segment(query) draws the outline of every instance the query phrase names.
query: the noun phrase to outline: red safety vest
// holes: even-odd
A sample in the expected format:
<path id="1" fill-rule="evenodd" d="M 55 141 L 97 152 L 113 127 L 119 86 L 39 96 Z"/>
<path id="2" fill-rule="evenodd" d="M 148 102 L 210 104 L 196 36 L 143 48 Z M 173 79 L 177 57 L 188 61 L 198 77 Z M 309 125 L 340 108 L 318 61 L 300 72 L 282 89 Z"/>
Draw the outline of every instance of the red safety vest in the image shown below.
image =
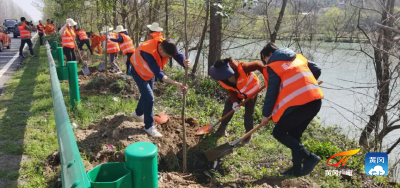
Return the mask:
<path id="1" fill-rule="evenodd" d="M 144 42 L 137 48 L 136 52 L 131 58 L 131 64 L 132 64 L 136 71 L 143 80 L 147 81 L 151 80 L 154 76 L 153 72 L 152 72 L 147 63 L 143 58 L 141 55 L 141 52 L 145 52 L 152 55 L 154 59 L 155 59 L 158 66 L 163 70 L 169 58 L 162 58 L 158 52 L 158 46 L 161 42 L 165 40 L 164 38 L 160 38 L 158 39 L 154 39 L 148 40 Z"/>
<path id="2" fill-rule="evenodd" d="M 242 66 L 243 62 L 239 62 L 238 65 L 238 70 L 239 76 L 237 80 L 236 87 L 236 88 L 226 85 L 224 82 L 220 81 L 219 82 L 225 89 L 237 92 L 238 99 L 239 98 L 246 98 L 249 96 L 253 95 L 260 87 L 259 79 L 258 79 L 257 75 L 253 72 L 249 73 L 251 74 L 246 74 L 243 69 Z"/>
<path id="3" fill-rule="evenodd" d="M 38 24 L 39 30 L 38 32 L 40 33 L 44 33 L 44 26 L 42 24 Z"/>
<path id="4" fill-rule="evenodd" d="M 81 40 L 89 39 L 85 31 L 84 30 L 80 30 L 75 33 L 79 36 L 80 41 Z"/>
<path id="5" fill-rule="evenodd" d="M 27 38 L 31 38 L 31 32 L 24 27 L 26 27 L 26 23 L 21 24 L 23 25 L 18 26 L 18 28 L 20 32 L 20 38 L 22 39 Z"/>
<path id="6" fill-rule="evenodd" d="M 278 122 L 285 111 L 288 107 L 303 105 L 307 103 L 318 99 L 322 99 L 323 95 L 322 90 L 318 87 L 318 83 L 310 70 L 308 66 L 308 61 L 305 57 L 300 54 L 297 54 L 295 59 L 290 61 L 277 61 L 271 62 L 268 66 L 279 76 L 281 80 L 281 84 L 279 94 L 272 113 L 272 119 L 274 122 Z"/>
<path id="7" fill-rule="evenodd" d="M 120 46 L 120 50 L 124 53 L 122 54 L 125 55 L 128 53 L 134 53 L 135 51 L 134 45 L 131 38 L 127 35 L 126 35 L 123 33 L 118 33 L 122 36 L 123 40 L 123 43 L 120 43 L 119 48 Z"/>
<path id="8" fill-rule="evenodd" d="M 65 31 L 65 34 L 61 36 L 62 38 L 62 47 L 74 48 L 76 47 L 75 44 L 74 39 L 75 41 L 76 35 L 73 29 L 71 29 L 67 27 Z"/>

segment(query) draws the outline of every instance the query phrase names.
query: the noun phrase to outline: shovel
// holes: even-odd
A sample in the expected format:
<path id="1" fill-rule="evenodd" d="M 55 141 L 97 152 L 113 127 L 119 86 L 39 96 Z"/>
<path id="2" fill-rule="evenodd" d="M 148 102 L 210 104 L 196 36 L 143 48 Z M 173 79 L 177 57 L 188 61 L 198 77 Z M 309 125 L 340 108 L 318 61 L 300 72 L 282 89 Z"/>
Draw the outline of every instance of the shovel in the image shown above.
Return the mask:
<path id="1" fill-rule="evenodd" d="M 233 150 L 234 146 L 238 144 L 240 142 L 248 137 L 257 130 L 264 126 L 263 124 L 259 124 L 259 125 L 248 132 L 240 138 L 235 141 L 231 144 L 228 143 L 228 142 L 215 148 L 204 151 L 204 153 L 206 156 L 207 160 L 211 162 L 214 161 L 215 161 L 220 158 L 233 152 Z"/>
<path id="2" fill-rule="evenodd" d="M 229 112 L 216 122 L 210 125 L 207 125 L 200 128 L 195 134 L 196 135 L 203 135 L 211 132 L 214 127 L 220 123 L 225 119 L 231 115 L 233 112 L 234 114 L 234 110 L 232 110 Z M 244 104 L 250 100 L 255 96 L 266 87 L 264 86 L 263 86 L 259 88 L 253 95 L 249 97 L 245 100 L 239 104 L 239 106 L 243 106 Z"/>
<path id="3" fill-rule="evenodd" d="M 90 71 L 88 67 L 86 62 L 82 60 L 84 59 L 82 57 L 79 49 L 77 50 L 80 58 L 80 62 L 85 66 L 82 67 L 82 71 L 84 75 L 85 76 L 86 76 L 90 75 Z M 75 45 L 78 46 L 75 40 L 74 41 Z"/>

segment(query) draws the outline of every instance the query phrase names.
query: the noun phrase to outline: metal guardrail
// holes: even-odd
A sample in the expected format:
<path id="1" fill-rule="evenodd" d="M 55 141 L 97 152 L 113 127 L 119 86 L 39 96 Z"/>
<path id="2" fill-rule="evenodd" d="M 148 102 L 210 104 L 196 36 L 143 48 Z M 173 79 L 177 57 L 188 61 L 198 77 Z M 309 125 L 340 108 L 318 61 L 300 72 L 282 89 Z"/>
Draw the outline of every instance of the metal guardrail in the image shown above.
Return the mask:
<path id="1" fill-rule="evenodd" d="M 48 59 L 50 75 L 53 103 L 56 125 L 61 164 L 61 170 L 62 188 L 89 188 L 90 184 L 82 161 L 74 135 L 70 120 L 67 111 L 62 93 L 57 75 L 56 66 L 53 57 L 51 53 L 50 46 L 46 40 L 46 48 Z"/>

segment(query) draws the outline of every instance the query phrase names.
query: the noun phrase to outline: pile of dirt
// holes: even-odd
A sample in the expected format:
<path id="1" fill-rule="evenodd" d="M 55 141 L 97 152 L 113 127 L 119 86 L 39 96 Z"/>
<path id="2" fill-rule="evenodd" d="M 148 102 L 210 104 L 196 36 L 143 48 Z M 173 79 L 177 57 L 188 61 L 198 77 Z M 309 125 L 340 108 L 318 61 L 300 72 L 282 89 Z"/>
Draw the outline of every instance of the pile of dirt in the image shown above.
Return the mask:
<path id="1" fill-rule="evenodd" d="M 202 188 L 205 187 L 197 183 L 193 177 L 194 176 L 188 175 L 184 175 L 174 172 L 171 172 L 167 173 L 161 173 L 160 176 L 158 187 L 163 188 Z"/>
<path id="2" fill-rule="evenodd" d="M 106 162 L 124 162 L 124 149 L 129 145 L 135 142 L 143 141 L 152 142 L 157 146 L 159 151 L 158 156 L 160 171 L 181 171 L 182 141 L 181 117 L 171 116 L 168 122 L 161 125 L 157 125 L 157 128 L 164 137 L 158 138 L 151 137 L 143 130 L 144 124 L 136 122 L 130 117 L 124 114 L 115 114 L 117 115 L 107 116 L 100 121 L 89 126 L 87 129 L 75 131 L 76 138 L 81 152 L 87 156 L 92 166 Z M 205 157 L 197 147 L 202 138 L 195 136 L 195 133 L 200 126 L 197 120 L 193 118 L 186 118 L 186 129 L 187 135 L 186 139 L 188 151 L 188 169 L 191 170 L 208 167 Z"/>
<path id="3" fill-rule="evenodd" d="M 112 73 L 107 74 L 103 72 L 99 72 L 95 67 L 89 67 L 91 74 L 87 76 L 84 76 L 81 71 L 78 76 L 79 80 L 80 92 L 84 94 L 94 95 L 103 94 L 121 94 L 125 97 L 134 98 L 139 98 L 140 94 L 136 84 L 131 77 L 122 78 L 121 75 Z"/>

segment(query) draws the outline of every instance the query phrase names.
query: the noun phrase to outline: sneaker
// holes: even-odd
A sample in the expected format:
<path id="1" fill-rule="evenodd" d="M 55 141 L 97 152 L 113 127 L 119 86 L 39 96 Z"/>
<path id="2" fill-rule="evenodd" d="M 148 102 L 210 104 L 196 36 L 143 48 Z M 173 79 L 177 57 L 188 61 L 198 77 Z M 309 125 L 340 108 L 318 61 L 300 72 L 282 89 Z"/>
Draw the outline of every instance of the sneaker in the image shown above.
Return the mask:
<path id="1" fill-rule="evenodd" d="M 133 112 L 129 115 L 132 115 L 130 116 L 134 118 L 139 122 L 144 122 L 144 116 L 143 115 L 139 116 L 135 113 L 137 112 Z"/>
<path id="2" fill-rule="evenodd" d="M 20 58 L 25 58 L 25 56 L 23 55 L 19 55 Z"/>
<path id="3" fill-rule="evenodd" d="M 31 57 L 38 57 L 35 55 L 31 55 Z"/>
<path id="4" fill-rule="evenodd" d="M 148 129 L 145 129 L 144 127 L 144 129 L 150 136 L 155 137 L 162 137 L 162 134 L 159 132 L 158 131 L 155 127 L 156 126 L 153 126 Z"/>
<path id="5" fill-rule="evenodd" d="M 116 74 L 122 74 L 122 71 L 117 71 Z"/>
<path id="6" fill-rule="evenodd" d="M 129 75 L 125 74 L 120 76 L 123 78 L 125 78 Z"/>
<path id="7" fill-rule="evenodd" d="M 316 155 L 312 153 L 311 153 L 309 158 L 305 159 L 303 165 L 303 167 L 301 171 L 301 175 L 305 176 L 306 175 L 310 174 L 313 170 L 316 165 L 321 161 L 321 158 Z"/>

